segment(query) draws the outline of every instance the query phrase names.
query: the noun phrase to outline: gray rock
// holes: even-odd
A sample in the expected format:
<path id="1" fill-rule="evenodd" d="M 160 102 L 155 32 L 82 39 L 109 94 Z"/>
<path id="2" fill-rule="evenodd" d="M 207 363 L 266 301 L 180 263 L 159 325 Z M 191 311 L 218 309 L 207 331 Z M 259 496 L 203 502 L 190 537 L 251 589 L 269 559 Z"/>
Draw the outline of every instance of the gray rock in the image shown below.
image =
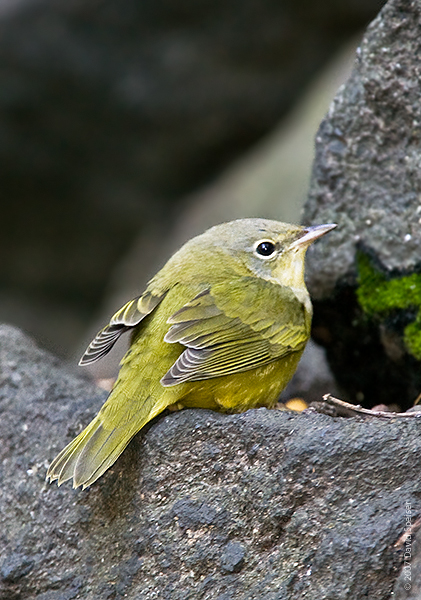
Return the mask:
<path id="1" fill-rule="evenodd" d="M 0 569 L 0 574 L 2 581 L 10 583 L 15 583 L 30 572 L 34 564 L 34 560 L 22 554 L 14 553 L 10 553 L 4 560 Z"/>
<path id="2" fill-rule="evenodd" d="M 244 565 L 245 551 L 244 547 L 242 544 L 234 542 L 229 542 L 223 550 L 221 558 L 221 571 L 224 573 L 228 573 L 239 572 Z"/>
<path id="3" fill-rule="evenodd" d="M 304 222 L 337 222 L 339 227 L 308 252 L 308 283 L 313 296 L 317 299 L 314 324 L 316 339 L 326 345 L 333 370 L 341 385 L 348 389 L 350 395 L 360 401 L 400 402 L 404 407 L 411 405 L 421 390 L 419 362 L 421 358 L 421 330 L 415 332 L 415 343 L 409 344 L 407 325 L 413 322 L 420 308 L 418 300 L 410 301 L 402 312 L 402 295 L 408 294 L 409 285 L 402 291 L 400 299 L 390 300 L 391 307 L 386 309 L 376 299 L 380 292 L 376 285 L 370 293 L 375 308 L 368 313 L 356 300 L 356 291 L 362 284 L 361 267 L 357 269 L 357 250 L 371 263 L 373 268 L 386 282 L 419 273 L 421 268 L 421 169 L 421 99 L 419 83 L 421 79 L 421 7 L 419 2 L 407 0 L 390 0 L 367 30 L 357 54 L 354 71 L 347 83 L 341 87 L 316 137 L 316 153 L 309 197 L 304 213 Z M 417 293 L 421 290 L 421 281 L 416 280 Z"/>
<path id="4" fill-rule="evenodd" d="M 3 325 L 0 329 L 0 557 L 0 598 L 21 600 L 108 599 L 164 600 L 261 599 L 269 600 L 389 598 L 402 566 L 402 552 L 392 547 L 405 530 L 405 510 L 409 501 L 418 515 L 417 502 L 420 493 L 419 460 L 421 449 L 420 423 L 414 419 L 389 421 L 334 418 L 312 412 L 299 414 L 265 409 L 252 410 L 239 415 L 225 415 L 203 410 L 187 410 L 159 417 L 133 440 L 116 464 L 91 488 L 83 492 L 44 483 L 45 469 L 55 453 L 89 421 L 105 398 L 105 394 L 71 372 L 18 331 Z"/>
<path id="5" fill-rule="evenodd" d="M 402 271 L 414 269 L 420 263 L 421 231 L 419 224 L 421 216 L 421 174 L 417 166 L 421 153 L 421 98 L 419 93 L 421 41 L 419 34 L 421 23 L 421 8 L 418 2 L 409 0 L 390 0 L 369 27 L 357 52 L 355 68 L 348 82 L 341 87 L 320 127 L 316 140 L 316 153 L 309 197 L 304 214 L 304 221 L 321 219 L 327 222 L 338 220 L 339 228 L 309 251 L 309 282 L 315 295 L 321 298 L 331 294 L 338 280 L 355 275 L 355 247 L 358 242 L 371 250 L 386 269 Z"/>

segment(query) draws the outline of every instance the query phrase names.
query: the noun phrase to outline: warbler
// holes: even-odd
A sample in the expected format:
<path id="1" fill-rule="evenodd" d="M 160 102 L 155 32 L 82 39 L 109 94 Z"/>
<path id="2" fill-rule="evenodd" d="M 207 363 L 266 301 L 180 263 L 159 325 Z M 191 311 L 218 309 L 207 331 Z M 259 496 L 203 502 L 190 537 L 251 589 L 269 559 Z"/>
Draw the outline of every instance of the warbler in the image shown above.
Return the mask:
<path id="1" fill-rule="evenodd" d="M 73 478 L 73 487 L 89 487 L 114 463 L 136 433 L 148 422 L 168 407 L 197 407 L 232 413 L 256 407 L 273 407 L 282 391 L 294 373 L 310 334 L 312 306 L 304 280 L 304 257 L 309 245 L 336 226 L 332 224 L 305 227 L 254 218 L 238 220 L 218 225 L 187 242 L 150 281 L 144 293 L 122 307 L 89 345 L 79 364 L 86 365 L 96 361 L 108 353 L 118 338 L 125 332 L 131 332 L 131 346 L 122 360 L 118 377 L 108 398 L 97 415 L 85 429 L 57 455 L 48 469 L 47 480 L 61 483 Z"/>

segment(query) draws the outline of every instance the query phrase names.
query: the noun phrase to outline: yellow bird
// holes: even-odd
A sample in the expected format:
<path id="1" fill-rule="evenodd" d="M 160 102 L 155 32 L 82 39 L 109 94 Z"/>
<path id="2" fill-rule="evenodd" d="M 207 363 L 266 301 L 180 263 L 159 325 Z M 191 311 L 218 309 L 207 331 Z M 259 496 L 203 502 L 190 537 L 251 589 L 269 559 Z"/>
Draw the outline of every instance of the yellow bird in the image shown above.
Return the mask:
<path id="1" fill-rule="evenodd" d="M 310 334 L 312 306 L 304 281 L 304 257 L 308 246 L 337 225 L 331 224 L 304 227 L 261 219 L 242 219 L 216 226 L 186 243 L 150 281 L 144 293 L 123 306 L 93 340 L 80 361 L 81 365 L 90 364 L 107 354 L 121 334 L 131 331 L 131 345 L 123 359 L 117 380 L 107 400 L 91 423 L 53 459 L 47 473 L 47 480 L 61 483 L 72 478 L 74 487 L 89 487 L 114 463 L 136 433 L 147 423 L 167 407 L 197 407 L 232 413 L 263 406 L 273 407 L 282 391 L 294 373 Z"/>

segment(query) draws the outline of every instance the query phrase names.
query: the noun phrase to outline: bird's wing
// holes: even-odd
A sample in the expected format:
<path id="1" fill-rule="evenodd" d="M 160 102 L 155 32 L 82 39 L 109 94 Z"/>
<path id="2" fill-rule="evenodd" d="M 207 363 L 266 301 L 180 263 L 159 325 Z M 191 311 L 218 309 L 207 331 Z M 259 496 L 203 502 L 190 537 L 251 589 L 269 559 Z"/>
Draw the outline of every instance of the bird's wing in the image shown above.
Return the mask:
<path id="1" fill-rule="evenodd" d="M 170 343 L 179 343 L 187 347 L 161 381 L 164 386 L 170 386 L 187 381 L 195 381 L 242 372 L 268 363 L 304 346 L 309 336 L 310 316 L 290 288 L 248 276 L 231 281 L 217 284 L 199 294 L 169 318 L 168 322 L 171 326 L 164 339 Z"/>
<path id="2" fill-rule="evenodd" d="M 126 304 L 113 315 L 108 325 L 99 332 L 90 344 L 80 360 L 78 364 L 83 366 L 97 361 L 108 353 L 122 333 L 137 325 L 148 315 L 154 310 L 164 297 L 166 292 L 160 293 L 154 290 L 148 288 L 142 296 L 137 297 Z"/>

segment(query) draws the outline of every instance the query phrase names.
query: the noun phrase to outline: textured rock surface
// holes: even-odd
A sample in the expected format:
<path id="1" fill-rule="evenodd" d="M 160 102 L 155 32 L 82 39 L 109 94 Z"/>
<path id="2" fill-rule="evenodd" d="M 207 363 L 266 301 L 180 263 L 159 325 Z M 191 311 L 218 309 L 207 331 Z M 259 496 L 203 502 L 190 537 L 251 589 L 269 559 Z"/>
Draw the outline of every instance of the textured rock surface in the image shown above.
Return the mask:
<path id="1" fill-rule="evenodd" d="M 97 305 L 113 265 L 126 250 L 131 239 L 158 222 L 161 237 L 165 235 L 177 211 L 177 199 L 211 177 L 277 123 L 315 71 L 322 66 L 340 44 L 372 18 L 384 0 L 347 0 L 284 2 L 245 0 L 219 0 L 212 2 L 151 0 L 112 0 L 88 2 L 77 0 L 2 0 L 0 7 L 0 183 L 2 194 L 2 219 L 8 223 L 0 238 L 0 255 L 8 258 L 0 263 L 0 312 L 3 320 L 12 318 L 62 354 L 80 333 L 81 323 Z"/>
<path id="2" fill-rule="evenodd" d="M 340 225 L 327 239 L 311 248 L 308 254 L 308 282 L 313 295 L 319 299 L 314 322 L 317 339 L 327 344 L 332 365 L 341 384 L 347 387 L 353 397 L 370 402 L 380 396 L 384 402 L 402 402 L 404 406 L 411 404 L 421 390 L 420 367 L 415 354 L 408 351 L 404 328 L 418 316 L 421 293 L 420 278 L 405 311 L 401 310 L 408 289 L 404 289 L 390 310 L 373 310 L 375 321 L 363 314 L 356 301 L 357 274 L 356 253 L 358 248 L 371 259 L 373 265 L 387 280 L 406 276 L 421 270 L 421 41 L 421 6 L 419 2 L 408 0 L 390 0 L 367 30 L 357 55 L 354 73 L 336 96 L 316 138 L 316 155 L 309 199 L 305 209 L 304 222 L 336 222 Z"/>
<path id="3" fill-rule="evenodd" d="M 421 96 L 420 92 L 421 70 L 421 5 L 413 0 L 391 0 L 369 27 L 357 52 L 356 63 L 352 76 L 337 94 L 326 117 L 322 123 L 316 139 L 316 156 L 309 200 L 306 207 L 305 219 L 323 218 L 328 222 L 339 217 L 340 227 L 327 239 L 309 252 L 310 283 L 316 295 L 325 296 L 331 292 L 339 279 L 355 272 L 355 246 L 357 242 L 371 249 L 386 269 L 404 271 L 419 266 L 421 251 L 421 171 L 419 167 L 421 159 Z"/>
<path id="4" fill-rule="evenodd" d="M 402 566 L 402 554 L 392 548 L 405 529 L 405 504 L 410 501 L 414 519 L 419 515 L 421 488 L 419 465 L 421 442 L 419 422 L 343 419 L 312 413 L 295 414 L 261 409 L 231 416 L 191 409 L 159 418 L 132 442 L 115 466 L 98 483 L 85 492 L 44 484 L 47 461 L 89 420 L 104 399 L 104 394 L 74 375 L 16 330 L 2 325 L 0 329 L 0 597 L 9 600 L 115 599 L 120 598 L 184 600 L 260 599 L 271 600 L 312 598 L 336 600 L 388 599 Z"/>

